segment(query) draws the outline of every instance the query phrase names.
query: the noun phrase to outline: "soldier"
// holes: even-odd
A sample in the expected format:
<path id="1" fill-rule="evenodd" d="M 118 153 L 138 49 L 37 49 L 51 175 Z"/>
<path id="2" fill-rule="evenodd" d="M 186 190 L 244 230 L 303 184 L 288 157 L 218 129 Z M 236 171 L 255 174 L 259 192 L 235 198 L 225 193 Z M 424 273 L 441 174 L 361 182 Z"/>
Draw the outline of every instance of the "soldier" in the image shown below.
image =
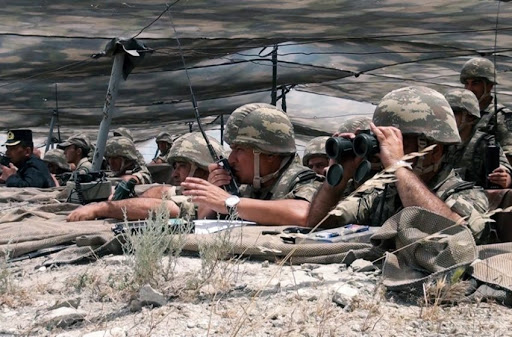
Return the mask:
<path id="1" fill-rule="evenodd" d="M 77 172 L 79 174 L 85 174 L 89 173 L 92 169 L 92 164 L 89 160 L 88 155 L 91 149 L 91 144 L 87 135 L 78 133 L 71 136 L 64 142 L 60 144 L 58 144 L 58 148 L 64 150 L 65 157 L 68 163 L 74 165 L 74 172 Z"/>
<path id="2" fill-rule="evenodd" d="M 384 96 L 374 112 L 371 128 L 379 142 L 380 151 L 379 156 L 384 168 L 394 169 L 396 184 L 386 184 L 384 189 L 370 188 L 358 197 L 341 198 L 348 180 L 352 177 L 361 157 L 344 164 L 345 173 L 341 182 L 338 186 L 333 187 L 325 183 L 314 198 L 308 220 L 308 226 L 316 226 L 335 205 L 335 214 L 330 214 L 323 226 L 341 226 L 352 223 L 380 226 L 387 219 L 396 213 L 403 207 L 418 206 L 436 213 L 454 221 L 462 221 L 462 216 L 476 239 L 480 240 L 487 222 L 480 215 L 488 210 L 488 201 L 481 188 L 474 188 L 472 183 L 462 181 L 448 166 L 442 166 L 442 158 L 447 145 L 460 143 L 460 139 L 452 110 L 443 95 L 434 90 L 424 87 L 405 87 L 391 92 Z M 435 148 L 423 156 L 412 159 L 412 163 L 403 161 L 404 154 L 420 151 L 433 144 Z"/>
<path id="3" fill-rule="evenodd" d="M 320 184 L 314 171 L 297 163 L 295 159 L 296 151 L 293 127 L 288 117 L 280 110 L 274 106 L 262 103 L 242 105 L 232 113 L 226 125 L 224 140 L 232 149 L 228 159 L 234 175 L 232 178 L 218 163 L 210 164 L 208 181 L 189 177 L 182 184 L 184 195 L 193 197 L 192 201 L 199 205 L 198 213 L 199 218 L 210 217 L 217 218 L 217 213 L 230 214 L 237 213 L 240 218 L 266 225 L 304 225 L 308 213 L 310 201 Z M 241 197 L 230 194 L 220 187 L 228 184 L 234 178 L 241 184 L 246 184 L 241 190 Z"/>
<path id="4" fill-rule="evenodd" d="M 132 141 L 134 141 L 132 133 L 130 130 L 124 127 L 120 127 L 112 130 L 114 138 L 115 137 L 125 137 L 131 140 Z"/>
<path id="5" fill-rule="evenodd" d="M 490 136 L 485 132 L 475 127 L 480 117 L 480 111 L 478 101 L 476 97 L 471 91 L 464 89 L 455 89 L 446 93 L 445 96 L 454 113 L 462 143 L 458 145 L 453 145 L 449 147 L 445 157 L 446 162 L 456 168 L 461 178 L 467 181 L 475 182 L 477 186 L 487 187 L 487 175 L 485 165 L 486 147 L 488 144 Z M 504 188 L 510 187 L 512 180 L 512 168 L 500 147 L 500 167 L 494 170 L 488 177 L 490 183 L 494 183 Z"/>
<path id="6" fill-rule="evenodd" d="M 138 163 L 137 151 L 133 142 L 129 139 L 125 137 L 115 137 L 107 140 L 105 151 L 105 157 L 107 160 L 111 170 L 113 171 L 115 177 L 122 177 L 122 180 L 127 181 L 131 179 L 135 179 L 137 184 L 152 184 L 151 176 L 146 166 Z"/>
<path id="7" fill-rule="evenodd" d="M 0 182 L 4 183 L 8 187 L 37 187 L 41 188 L 54 187 L 55 183 L 45 163 L 40 159 L 33 155 L 33 147 L 32 130 L 12 130 L 7 132 L 7 140 L 5 144 L 6 148 L 6 156 L 10 161 L 9 166 L 0 165 L 2 172 L 0 176 Z"/>
<path id="8" fill-rule="evenodd" d="M 325 142 L 330 137 L 324 136 L 321 137 L 317 137 L 313 139 L 306 145 L 302 162 L 303 165 L 308 167 L 313 170 L 317 174 L 325 176 L 324 169 L 329 166 L 329 159 L 326 153 L 325 148 Z"/>
<path id="9" fill-rule="evenodd" d="M 166 163 L 167 161 L 167 156 L 173 144 L 173 141 L 170 133 L 163 131 L 165 132 L 160 132 L 157 136 L 155 141 L 156 141 L 159 151 L 159 155 L 154 158 L 151 162 L 152 163 L 157 164 Z"/>
<path id="10" fill-rule="evenodd" d="M 181 189 L 178 185 L 188 177 L 196 177 L 200 179 L 208 179 L 208 165 L 212 162 L 212 158 L 205 141 L 201 133 L 189 133 L 177 139 L 174 144 L 169 153 L 168 159 L 170 164 L 174 166 L 174 173 L 173 171 L 174 183 L 178 186 L 171 186 L 161 185 L 152 187 L 143 193 L 140 197 L 136 198 L 90 204 L 79 208 L 72 212 L 68 217 L 68 221 L 75 221 L 90 220 L 99 217 L 108 217 L 120 219 L 124 218 L 123 209 L 126 210 L 126 215 L 129 220 L 134 220 L 147 218 L 149 212 L 157 208 L 160 204 L 164 196 L 170 198 L 166 203 L 169 213 L 171 217 L 190 215 L 194 206 L 174 197 L 181 194 Z M 223 151 L 222 147 L 219 142 L 209 136 L 209 140 L 217 155 L 221 155 Z"/>
<path id="11" fill-rule="evenodd" d="M 354 133 L 358 130 L 367 130 L 370 128 L 371 118 L 363 116 L 359 116 L 361 117 L 353 117 L 346 120 L 340 125 L 338 129 L 337 134 L 348 133 Z"/>
<path id="12" fill-rule="evenodd" d="M 464 84 L 464 88 L 473 92 L 477 98 L 479 103 L 481 118 L 477 124 L 476 128 L 495 136 L 496 140 L 503 148 L 503 150 L 509 161 L 512 163 L 512 111 L 500 104 L 497 104 L 497 115 L 495 115 L 495 107 L 494 100 L 496 99 L 491 93 L 493 88 L 497 83 L 494 64 L 488 59 L 477 57 L 479 58 L 473 58 L 466 62 L 463 67 L 460 74 L 460 82 Z"/>
<path id="13" fill-rule="evenodd" d="M 67 161 L 63 149 L 51 149 L 44 154 L 43 160 L 47 165 L 50 172 L 55 179 L 56 186 L 64 186 L 71 175 L 71 169 Z"/>

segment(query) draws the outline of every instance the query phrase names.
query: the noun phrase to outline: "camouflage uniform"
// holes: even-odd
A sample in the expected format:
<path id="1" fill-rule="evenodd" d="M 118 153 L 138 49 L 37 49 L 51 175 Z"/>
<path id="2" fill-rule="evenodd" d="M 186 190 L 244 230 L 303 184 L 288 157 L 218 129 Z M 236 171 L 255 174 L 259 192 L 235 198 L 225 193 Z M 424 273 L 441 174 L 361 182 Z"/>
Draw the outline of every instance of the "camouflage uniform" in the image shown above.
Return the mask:
<path id="1" fill-rule="evenodd" d="M 320 136 L 322 137 L 317 137 L 313 139 L 306 145 L 303 156 L 302 163 L 304 166 L 308 166 L 309 159 L 320 156 L 323 157 L 327 158 L 327 156 L 325 148 L 325 143 L 329 137 L 325 136 Z"/>
<path id="2" fill-rule="evenodd" d="M 129 139 L 125 137 L 113 137 L 107 141 L 105 152 L 105 157 L 122 157 L 125 161 L 121 172 L 115 172 L 115 176 L 129 175 L 133 175 L 137 177 L 141 184 L 150 184 L 152 181 L 150 173 L 146 166 L 138 163 L 137 151 L 133 142 Z"/>
<path id="3" fill-rule="evenodd" d="M 242 197 L 248 197 L 263 200 L 292 199 L 300 199 L 311 202 L 313 196 L 320 186 L 320 178 L 312 170 L 297 163 L 295 159 L 296 151 L 293 127 L 289 119 L 284 112 L 272 105 L 263 103 L 253 103 L 244 105 L 236 109 L 231 115 L 226 125 L 226 130 L 224 136 L 224 141 L 229 144 L 247 146 L 253 149 L 255 164 L 253 184 L 240 187 Z M 282 167 L 278 171 L 263 177 L 259 175 L 259 153 L 279 155 L 283 156 Z M 275 184 L 261 189 L 261 184 L 277 177 Z"/>
<path id="4" fill-rule="evenodd" d="M 163 131 L 158 134 L 155 140 L 156 143 L 163 141 L 169 144 L 167 151 L 163 153 L 161 151 L 159 154 L 156 158 L 152 159 L 155 160 L 159 159 L 166 163 L 168 158 L 169 152 L 173 144 L 173 140 L 170 133 Z"/>
<path id="5" fill-rule="evenodd" d="M 375 110 L 373 121 L 377 126 L 397 125 L 404 135 L 418 135 L 418 142 L 419 150 L 431 143 L 448 145 L 460 142 L 457 127 L 453 113 L 444 96 L 434 90 L 423 87 L 408 87 L 392 91 L 383 98 Z M 480 215 L 488 210 L 488 201 L 482 189 L 473 187 L 472 183 L 466 182 L 457 177 L 451 168 L 445 166 L 427 183 L 427 187 L 432 191 L 455 212 L 463 217 L 467 217 L 466 221 L 475 238 L 478 240 L 488 222 Z M 359 197 L 349 197 L 340 201 L 327 221 L 335 223 L 340 226 L 351 223 L 365 224 L 377 226 L 381 225 L 391 216 L 399 211 L 402 207 L 401 201 L 394 184 L 388 184 L 383 188 L 374 188 L 366 190 Z"/>
<path id="6" fill-rule="evenodd" d="M 368 130 L 370 127 L 370 123 L 372 122 L 371 118 L 367 117 L 354 117 L 349 119 L 348 119 L 343 122 L 338 129 L 338 133 L 354 133 L 358 130 Z"/>
<path id="7" fill-rule="evenodd" d="M 67 181 L 71 176 L 69 164 L 67 163 L 66 158 L 62 149 L 51 149 L 44 154 L 43 161 L 47 163 L 51 163 L 59 167 L 61 173 L 55 174 L 55 177 L 58 182 L 60 186 L 65 186 Z"/>
<path id="8" fill-rule="evenodd" d="M 80 160 L 76 166 L 75 171 L 79 174 L 85 174 L 89 173 L 92 169 L 92 164 L 89 160 L 88 155 L 91 151 L 91 143 L 88 136 L 84 134 L 79 133 L 71 136 L 65 142 L 58 145 L 58 148 L 64 149 L 70 145 L 74 145 L 77 147 L 81 148 L 84 154 L 84 157 L 80 159 Z"/>
<path id="9" fill-rule="evenodd" d="M 512 155 L 512 111 L 501 104 L 497 104 L 497 115 L 496 117 L 497 125 L 495 125 L 494 116 L 495 108 L 493 102 L 495 98 L 492 96 L 492 101 L 485 109 L 481 110 L 481 120 L 477 123 L 476 128 L 487 133 L 495 134 L 497 142 L 503 147 L 503 150 L 506 155 Z M 460 76 L 460 82 L 464 85 L 467 79 L 482 78 L 494 84 L 494 85 L 498 84 L 495 78 L 495 69 L 494 65 L 490 60 L 483 58 L 472 58 L 463 65 Z"/>
<path id="10" fill-rule="evenodd" d="M 484 164 L 486 147 L 489 140 L 489 134 L 473 126 L 473 133 L 469 139 L 463 144 L 459 145 L 451 145 L 447 150 L 445 157 L 446 163 L 456 169 L 461 178 L 467 181 L 475 182 L 479 186 L 485 187 L 487 182 L 486 178 L 487 176 Z M 471 91 L 464 89 L 457 89 L 449 91 L 445 96 L 453 110 L 462 110 L 480 119 L 480 112 L 477 98 Z M 500 163 L 512 176 L 512 168 L 500 147 Z"/>

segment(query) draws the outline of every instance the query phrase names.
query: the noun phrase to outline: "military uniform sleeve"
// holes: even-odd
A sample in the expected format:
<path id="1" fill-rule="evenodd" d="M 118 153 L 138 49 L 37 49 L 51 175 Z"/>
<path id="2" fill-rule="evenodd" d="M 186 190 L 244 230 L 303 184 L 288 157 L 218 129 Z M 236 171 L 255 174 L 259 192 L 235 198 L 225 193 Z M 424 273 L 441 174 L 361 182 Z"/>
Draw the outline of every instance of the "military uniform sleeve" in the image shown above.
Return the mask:
<path id="1" fill-rule="evenodd" d="M 141 184 L 151 184 L 152 182 L 151 174 L 150 173 L 146 166 L 144 165 L 145 166 L 140 166 L 135 170 L 133 171 L 131 175 L 136 176 L 139 180 Z"/>
<path id="2" fill-rule="evenodd" d="M 484 214 L 488 211 L 489 207 L 488 200 L 482 189 L 476 188 L 465 190 L 453 194 L 448 197 L 445 202 L 450 208 L 450 209 L 466 219 L 466 221 L 475 239 L 478 243 L 481 238 L 481 235 L 484 230 L 488 220 L 481 215 Z"/>
<path id="3" fill-rule="evenodd" d="M 498 123 L 497 126 L 497 139 L 504 151 L 505 155 L 512 156 L 512 111 L 507 108 L 503 108 L 498 111 L 497 118 Z"/>
<path id="4" fill-rule="evenodd" d="M 505 155 L 502 147 L 500 147 L 500 166 L 503 166 L 508 173 L 512 176 L 512 167 L 509 162 L 506 156 Z"/>
<path id="5" fill-rule="evenodd" d="M 313 197 L 320 187 L 322 183 L 314 180 L 309 182 L 298 183 L 294 186 L 293 190 L 288 193 L 283 199 L 298 199 L 307 201 L 311 203 Z"/>
<path id="6" fill-rule="evenodd" d="M 48 183 L 46 176 L 35 167 L 30 165 L 23 171 L 23 177 L 19 172 L 9 177 L 6 181 L 6 187 L 34 187 L 43 188 L 48 187 L 47 183 Z M 55 185 L 54 184 L 49 186 L 51 187 Z"/>

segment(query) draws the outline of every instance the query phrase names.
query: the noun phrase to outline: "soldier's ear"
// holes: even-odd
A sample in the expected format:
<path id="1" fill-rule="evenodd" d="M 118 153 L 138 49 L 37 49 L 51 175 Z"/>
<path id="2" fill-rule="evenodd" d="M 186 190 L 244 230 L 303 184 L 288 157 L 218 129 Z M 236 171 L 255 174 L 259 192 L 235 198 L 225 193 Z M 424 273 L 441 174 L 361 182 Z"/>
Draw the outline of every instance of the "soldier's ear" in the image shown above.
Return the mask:
<path id="1" fill-rule="evenodd" d="M 444 147 L 442 144 L 438 144 L 433 148 L 432 153 L 432 157 L 435 163 L 436 162 L 440 160 L 441 160 L 444 153 Z"/>

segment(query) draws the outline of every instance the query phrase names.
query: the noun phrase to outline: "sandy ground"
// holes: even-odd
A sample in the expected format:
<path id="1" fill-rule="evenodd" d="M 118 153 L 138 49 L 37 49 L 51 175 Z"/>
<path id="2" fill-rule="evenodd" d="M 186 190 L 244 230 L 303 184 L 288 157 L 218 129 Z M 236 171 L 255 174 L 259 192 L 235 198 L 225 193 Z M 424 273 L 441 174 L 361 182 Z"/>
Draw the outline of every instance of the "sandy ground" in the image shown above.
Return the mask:
<path id="1" fill-rule="evenodd" d="M 380 271 L 356 272 L 342 265 L 324 265 L 280 266 L 274 263 L 245 261 L 218 263 L 208 276 L 204 276 L 205 262 L 198 257 L 179 257 L 171 280 L 161 281 L 153 286 L 165 297 L 165 305 L 158 307 L 145 307 L 133 313 L 134 286 L 131 266 L 125 256 L 109 256 L 91 264 L 42 268 L 43 257 L 16 263 L 3 270 L 12 282 L 12 290 L 1 295 L 0 336 L 85 336 L 89 337 L 102 336 L 362 336 L 512 336 L 512 310 L 495 303 L 466 303 L 449 306 L 422 305 L 420 296 L 404 296 L 386 291 L 378 285 Z M 75 314 L 82 317 L 60 327 L 49 321 L 48 316 L 54 311 L 52 307 L 64 301 L 79 302 Z"/>

